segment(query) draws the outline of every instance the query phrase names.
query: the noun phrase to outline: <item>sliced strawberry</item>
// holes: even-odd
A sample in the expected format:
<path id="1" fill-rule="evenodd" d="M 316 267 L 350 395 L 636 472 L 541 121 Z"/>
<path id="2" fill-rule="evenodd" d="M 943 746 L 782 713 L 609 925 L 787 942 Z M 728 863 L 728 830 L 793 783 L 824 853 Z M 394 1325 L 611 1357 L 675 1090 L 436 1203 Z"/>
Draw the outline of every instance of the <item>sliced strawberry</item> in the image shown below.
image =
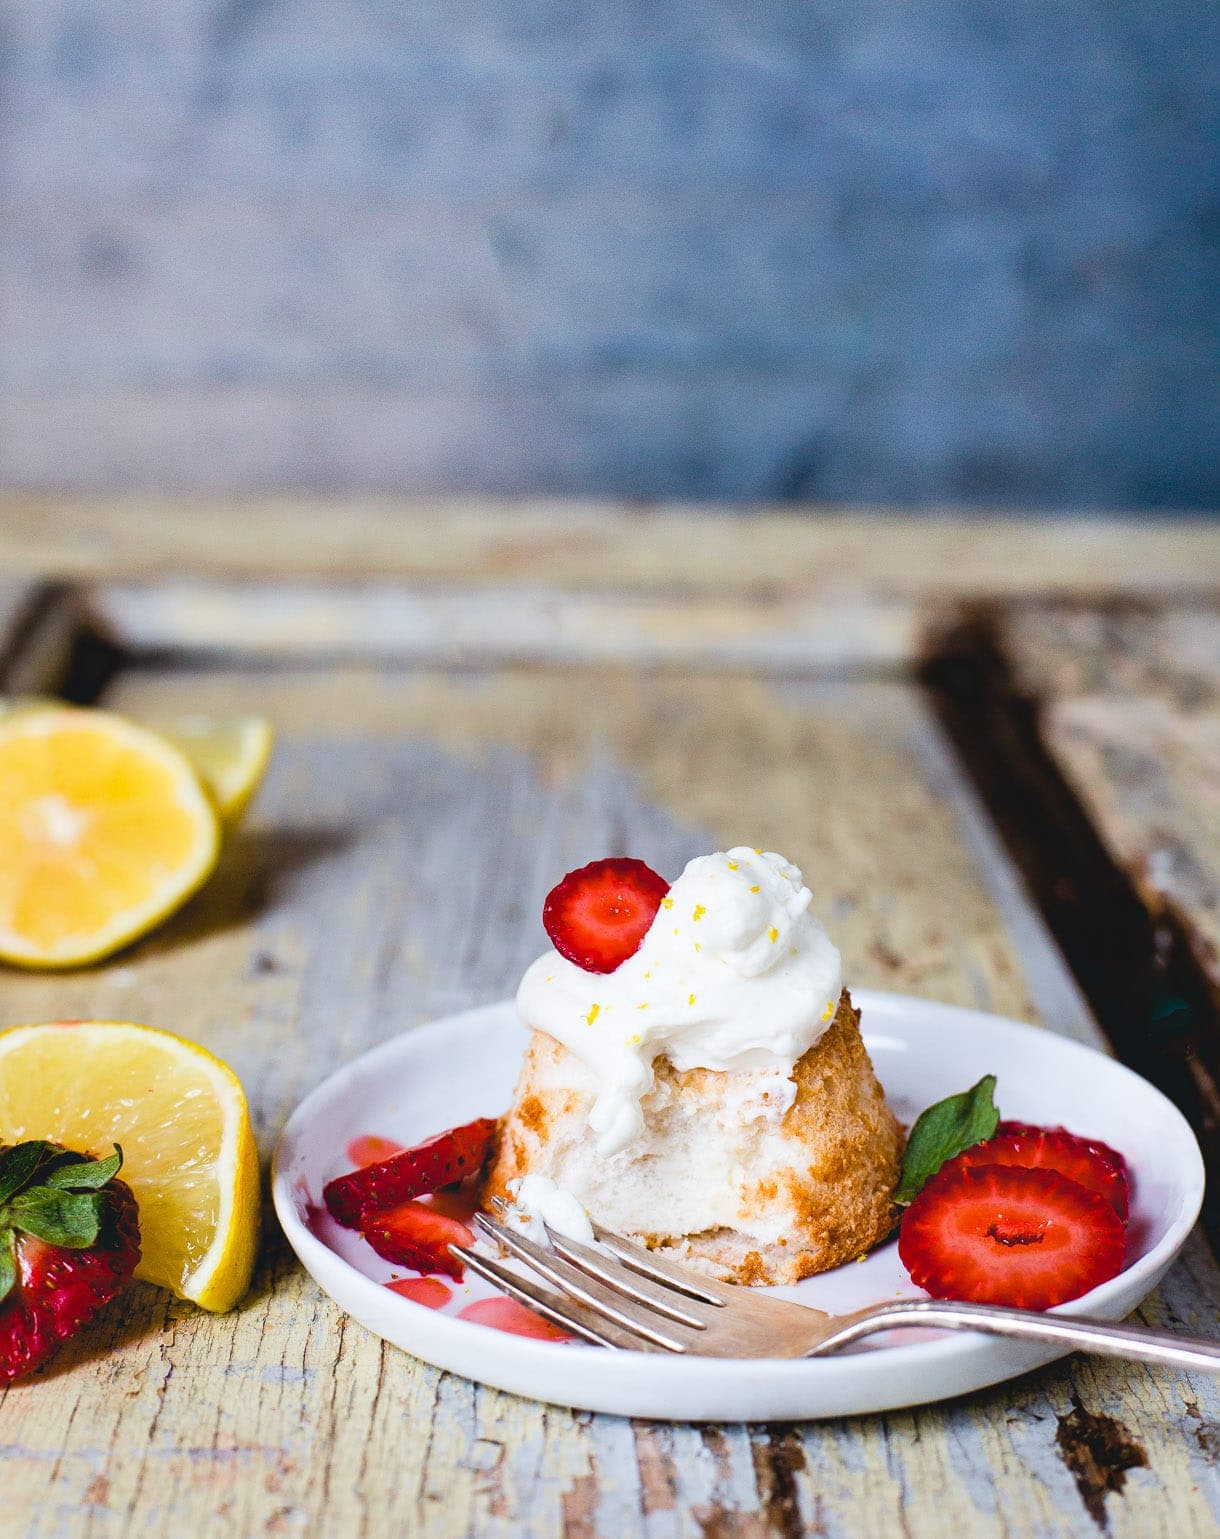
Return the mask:
<path id="1" fill-rule="evenodd" d="M 1128 1216 L 1129 1198 L 1126 1176 L 1107 1147 L 1057 1129 L 1019 1126 L 1013 1131 L 999 1132 L 989 1140 L 973 1145 L 946 1164 L 964 1168 L 989 1165 L 1003 1165 L 1054 1170 L 1106 1198 L 1124 1222 Z"/>
<path id="2" fill-rule="evenodd" d="M 363 1216 L 376 1209 L 389 1208 L 476 1175 L 486 1159 L 496 1127 L 495 1119 L 483 1118 L 438 1134 L 420 1145 L 331 1181 L 324 1189 L 324 1199 L 335 1221 L 352 1228 L 361 1228 Z"/>
<path id="3" fill-rule="evenodd" d="M 1108 1200 L 1052 1170 L 1003 1165 L 963 1167 L 952 1160 L 917 1196 L 905 1213 L 899 1234 L 899 1256 L 915 1283 L 935 1297 L 1043 1310 L 1078 1297 L 1120 1272 L 1124 1254 L 1124 1226 Z"/>
<path id="4" fill-rule="evenodd" d="M 997 1127 L 997 1134 L 1026 1134 L 1042 1132 L 1060 1135 L 1086 1145 L 1118 1169 L 1126 1181 L 1130 1183 L 1129 1167 L 1125 1155 L 1098 1139 L 1089 1136 L 1074 1134 L 1062 1126 L 1046 1127 L 1013 1120 L 1002 1120 Z"/>
<path id="5" fill-rule="evenodd" d="M 362 1229 L 364 1237 L 377 1253 L 391 1262 L 425 1274 L 447 1273 L 460 1281 L 464 1274 L 462 1265 L 446 1248 L 449 1243 L 470 1246 L 475 1237 L 467 1226 L 422 1203 L 407 1201 L 396 1206 L 367 1214 Z"/>
<path id="6" fill-rule="evenodd" d="M 589 972 L 611 973 L 637 951 L 670 887 L 668 883 L 642 861 L 626 858 L 602 859 L 568 873 L 548 895 L 543 908 L 543 925 L 557 951 L 570 961 Z"/>
<path id="7" fill-rule="evenodd" d="M 7 1383 L 43 1364 L 63 1341 L 75 1334 L 129 1282 L 141 1255 L 136 1201 L 129 1187 L 114 1176 L 123 1159 L 120 1150 L 105 1160 L 94 1160 L 40 1140 L 0 1150 L 0 1383 Z"/>

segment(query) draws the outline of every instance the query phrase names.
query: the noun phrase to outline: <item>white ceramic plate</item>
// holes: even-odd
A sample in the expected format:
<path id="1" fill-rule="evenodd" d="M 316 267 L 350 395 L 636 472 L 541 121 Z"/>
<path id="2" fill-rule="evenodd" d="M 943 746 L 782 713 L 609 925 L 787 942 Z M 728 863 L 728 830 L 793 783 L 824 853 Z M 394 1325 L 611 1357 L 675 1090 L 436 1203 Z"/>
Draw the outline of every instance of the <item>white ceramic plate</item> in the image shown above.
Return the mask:
<path id="1" fill-rule="evenodd" d="M 627 1352 L 527 1339 L 458 1317 L 458 1311 L 495 1292 L 469 1275 L 441 1311 L 397 1295 L 384 1284 L 402 1274 L 319 1210 L 324 1182 L 352 1167 L 344 1152 L 352 1138 L 375 1133 L 409 1146 L 447 1126 L 502 1112 L 508 1105 L 527 1036 L 507 1001 L 411 1030 L 337 1071 L 300 1105 L 280 1137 L 273 1169 L 273 1204 L 290 1243 L 315 1280 L 345 1310 L 382 1338 L 439 1367 L 531 1398 L 583 1409 L 654 1418 L 730 1422 L 821 1418 L 931 1402 L 1004 1380 L 1063 1355 L 1059 1349 L 946 1332 L 895 1332 L 853 1352 L 822 1360 L 730 1361 Z M 1125 1153 L 1134 1174 L 1127 1269 L 1064 1310 L 1103 1320 L 1121 1320 L 1152 1290 L 1180 1249 L 1197 1217 L 1203 1194 L 1202 1159 L 1190 1127 L 1172 1104 L 1147 1082 L 1110 1059 L 1053 1033 L 974 1011 L 904 997 L 859 990 L 863 1036 L 893 1109 L 908 1124 L 927 1105 L 993 1071 L 998 1077 L 997 1101 L 1005 1117 L 1068 1127 L 1104 1140 Z M 779 1292 L 835 1313 L 900 1296 L 917 1296 L 890 1242 L 865 1259 Z"/>

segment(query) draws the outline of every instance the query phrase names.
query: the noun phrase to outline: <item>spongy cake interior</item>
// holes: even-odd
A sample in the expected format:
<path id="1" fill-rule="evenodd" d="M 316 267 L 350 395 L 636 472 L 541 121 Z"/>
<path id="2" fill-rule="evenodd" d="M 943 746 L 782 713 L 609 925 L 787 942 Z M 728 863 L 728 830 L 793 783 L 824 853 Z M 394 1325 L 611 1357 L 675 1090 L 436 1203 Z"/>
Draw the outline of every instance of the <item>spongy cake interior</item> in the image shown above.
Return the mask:
<path id="1" fill-rule="evenodd" d="M 655 1060 L 655 1086 L 643 1099 L 644 1131 L 628 1148 L 609 1156 L 599 1153 L 588 1122 L 597 1087 L 584 1063 L 543 1032 L 532 1033 L 512 1106 L 502 1125 L 489 1194 L 507 1196 L 509 1181 L 530 1172 L 548 1176 L 572 1192 L 603 1225 L 736 1281 L 789 1282 L 860 1255 L 887 1234 L 894 1217 L 890 1198 L 898 1173 L 903 1134 L 886 1104 L 858 1031 L 858 1014 L 844 990 L 832 1025 L 786 1076 L 780 1070 L 675 1070 L 666 1057 Z"/>

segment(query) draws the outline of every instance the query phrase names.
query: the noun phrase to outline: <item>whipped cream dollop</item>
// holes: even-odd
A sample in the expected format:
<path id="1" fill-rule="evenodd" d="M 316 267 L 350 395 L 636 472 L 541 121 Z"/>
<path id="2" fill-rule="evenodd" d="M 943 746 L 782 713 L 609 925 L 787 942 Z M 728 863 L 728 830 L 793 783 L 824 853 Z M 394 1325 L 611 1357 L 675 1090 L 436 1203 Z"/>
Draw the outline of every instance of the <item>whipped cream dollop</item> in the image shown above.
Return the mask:
<path id="1" fill-rule="evenodd" d="M 532 1172 L 508 1182 L 508 1188 L 514 1200 L 506 1219 L 515 1228 L 544 1246 L 547 1242 L 546 1227 L 569 1238 L 593 1244 L 594 1235 L 589 1214 L 573 1193 L 549 1177 Z"/>
<path id="2" fill-rule="evenodd" d="M 780 855 L 742 847 L 693 859 L 670 889 L 638 951 L 609 975 L 588 972 L 550 950 L 528 968 L 517 993 L 517 1007 L 525 1024 L 551 1035 L 586 1065 L 597 1087 L 590 1122 L 600 1152 L 608 1156 L 625 1148 L 644 1130 L 640 1101 L 654 1085 L 653 1060 L 664 1054 L 676 1069 L 769 1071 L 774 1074 L 781 1113 L 790 1106 L 796 1091 L 790 1077 L 795 1062 L 829 1029 L 842 987 L 840 954 L 809 909 L 813 898 L 799 870 Z"/>

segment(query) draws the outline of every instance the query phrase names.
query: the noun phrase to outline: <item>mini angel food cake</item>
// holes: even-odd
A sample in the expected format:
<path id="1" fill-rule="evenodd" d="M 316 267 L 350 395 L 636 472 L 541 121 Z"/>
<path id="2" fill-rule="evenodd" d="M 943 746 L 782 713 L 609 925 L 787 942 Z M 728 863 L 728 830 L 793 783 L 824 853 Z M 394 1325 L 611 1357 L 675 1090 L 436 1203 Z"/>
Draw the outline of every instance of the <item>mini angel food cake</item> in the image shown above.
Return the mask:
<path id="1" fill-rule="evenodd" d="M 502 1123 L 488 1189 L 571 1232 L 573 1210 L 724 1279 L 749 1283 L 789 1283 L 859 1256 L 889 1234 L 904 1139 L 887 1105 L 858 1031 L 859 1016 L 842 984 L 839 953 L 810 911 L 811 895 L 798 870 L 777 854 L 740 848 L 692 860 L 671 888 L 639 861 L 605 860 L 569 874 L 548 898 L 543 920 L 556 947 L 529 967 L 518 990 L 518 1010 L 532 1033 L 510 1111 Z"/>

